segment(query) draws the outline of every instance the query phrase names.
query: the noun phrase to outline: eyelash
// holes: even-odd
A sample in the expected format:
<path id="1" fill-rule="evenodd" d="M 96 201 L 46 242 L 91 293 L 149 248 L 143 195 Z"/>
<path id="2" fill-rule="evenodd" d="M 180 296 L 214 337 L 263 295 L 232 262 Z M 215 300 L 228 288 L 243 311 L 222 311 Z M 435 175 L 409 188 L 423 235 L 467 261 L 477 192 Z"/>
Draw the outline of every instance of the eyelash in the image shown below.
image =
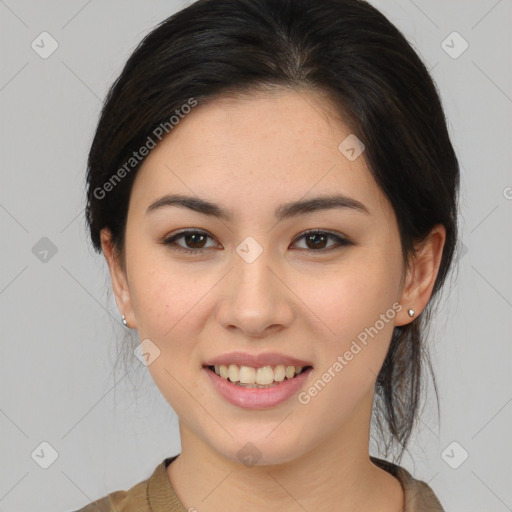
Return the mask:
<path id="1" fill-rule="evenodd" d="M 204 253 L 208 249 L 190 249 L 177 245 L 175 242 L 181 238 L 185 237 L 187 235 L 204 235 L 212 239 L 214 239 L 207 232 L 195 230 L 189 230 L 180 232 L 160 242 L 164 245 L 169 246 L 172 250 L 188 254 Z M 315 253 L 324 253 L 337 248 L 345 246 L 352 245 L 352 242 L 345 238 L 323 230 L 315 229 L 303 233 L 294 239 L 294 243 L 301 239 L 305 238 L 306 236 L 317 235 L 323 235 L 336 241 L 338 246 L 331 246 L 327 248 L 317 250 L 311 249 L 300 249 Z"/>

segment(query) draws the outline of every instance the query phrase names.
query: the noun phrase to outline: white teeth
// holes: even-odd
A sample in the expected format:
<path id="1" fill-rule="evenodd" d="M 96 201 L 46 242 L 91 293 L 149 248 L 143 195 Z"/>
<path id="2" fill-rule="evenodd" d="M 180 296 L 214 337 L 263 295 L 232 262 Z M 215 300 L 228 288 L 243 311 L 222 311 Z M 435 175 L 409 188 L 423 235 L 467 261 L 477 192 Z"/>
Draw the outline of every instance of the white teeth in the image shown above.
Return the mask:
<path id="1" fill-rule="evenodd" d="M 229 378 L 228 377 L 228 367 L 225 365 L 220 365 L 220 376 L 225 379 Z"/>
<path id="2" fill-rule="evenodd" d="M 273 382 L 274 378 L 274 372 L 271 366 L 263 366 L 265 367 L 258 368 L 256 372 L 256 376 L 255 381 L 256 383 L 261 385 L 270 384 Z"/>
<path id="3" fill-rule="evenodd" d="M 285 366 L 283 365 L 277 365 L 274 369 L 274 379 L 276 382 L 280 382 L 284 380 L 285 378 Z"/>
<path id="4" fill-rule="evenodd" d="M 238 365 L 230 364 L 228 368 L 228 378 L 233 382 L 237 382 L 239 379 L 239 369 Z"/>
<path id="5" fill-rule="evenodd" d="M 254 384 L 256 381 L 256 372 L 255 368 L 245 366 L 241 366 L 239 372 L 239 379 L 240 383 L 247 384 Z"/>
<path id="6" fill-rule="evenodd" d="M 290 379 L 291 377 L 292 379 L 295 374 L 295 367 L 293 366 L 287 366 L 285 370 L 285 374 L 286 378 Z"/>
<path id="7" fill-rule="evenodd" d="M 225 379 L 244 387 L 266 387 L 285 380 L 285 378 L 290 379 L 299 374 L 304 368 L 299 366 L 283 365 L 277 365 L 273 367 L 269 365 L 257 368 L 245 366 L 240 366 L 233 364 L 228 365 L 215 365 L 214 370 L 216 374 Z"/>

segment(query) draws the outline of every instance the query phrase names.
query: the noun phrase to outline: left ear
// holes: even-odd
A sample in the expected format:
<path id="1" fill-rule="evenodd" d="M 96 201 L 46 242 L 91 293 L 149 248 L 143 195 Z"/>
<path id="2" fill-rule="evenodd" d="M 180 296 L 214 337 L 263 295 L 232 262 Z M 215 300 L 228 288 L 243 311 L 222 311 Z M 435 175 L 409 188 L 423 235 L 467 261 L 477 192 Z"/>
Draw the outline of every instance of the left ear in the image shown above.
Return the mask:
<path id="1" fill-rule="evenodd" d="M 401 298 L 399 302 L 403 307 L 396 317 L 395 326 L 405 325 L 411 322 L 422 312 L 429 302 L 438 273 L 443 251 L 444 244 L 446 239 L 446 230 L 444 226 L 441 224 L 434 226 L 425 240 L 420 243 L 416 248 L 416 254 L 412 256 L 406 276 Z M 408 313 L 410 309 L 414 310 L 414 314 L 411 318 Z"/>

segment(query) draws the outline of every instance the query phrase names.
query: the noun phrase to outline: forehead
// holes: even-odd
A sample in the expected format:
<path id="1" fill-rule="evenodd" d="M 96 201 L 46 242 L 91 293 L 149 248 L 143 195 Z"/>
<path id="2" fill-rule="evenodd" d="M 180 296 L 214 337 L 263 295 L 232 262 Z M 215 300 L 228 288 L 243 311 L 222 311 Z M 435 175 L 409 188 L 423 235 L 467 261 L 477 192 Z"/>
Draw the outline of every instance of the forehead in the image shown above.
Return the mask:
<path id="1" fill-rule="evenodd" d="M 169 135 L 164 143 L 176 147 L 183 144 L 190 148 L 195 145 L 194 152 L 199 157 L 208 156 L 207 150 L 214 152 L 217 157 L 224 151 L 232 161 L 241 151 L 252 160 L 259 159 L 271 162 L 277 158 L 293 162 L 308 154 L 308 161 L 325 155 L 326 151 L 318 152 L 322 148 L 337 151 L 340 136 L 346 137 L 351 131 L 337 115 L 334 104 L 323 95 L 309 90 L 295 90 L 279 88 L 271 92 L 258 92 L 210 98 L 200 103 Z M 203 152 L 197 145 L 205 147 Z"/>
<path id="2" fill-rule="evenodd" d="M 291 200 L 310 194 L 323 194 L 337 192 L 352 196 L 364 203 L 375 203 L 382 196 L 366 164 L 363 152 L 357 159 L 349 159 L 339 145 L 354 137 L 349 127 L 341 120 L 332 103 L 323 96 L 310 91 L 281 90 L 277 91 L 211 99 L 194 107 L 150 153 L 139 170 L 132 192 L 133 200 L 142 205 L 154 201 L 155 196 L 171 192 L 181 192 L 233 206 L 233 211 L 250 200 L 261 205 L 285 197 Z"/>

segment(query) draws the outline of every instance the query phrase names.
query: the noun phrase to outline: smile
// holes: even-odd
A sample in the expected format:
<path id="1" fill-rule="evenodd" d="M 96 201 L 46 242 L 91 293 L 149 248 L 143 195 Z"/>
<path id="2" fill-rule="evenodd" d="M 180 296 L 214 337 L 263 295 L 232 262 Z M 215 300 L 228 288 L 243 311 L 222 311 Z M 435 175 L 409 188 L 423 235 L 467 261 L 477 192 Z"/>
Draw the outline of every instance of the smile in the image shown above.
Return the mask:
<path id="1" fill-rule="evenodd" d="M 266 388 L 277 385 L 285 380 L 294 378 L 310 367 L 308 366 L 304 367 L 280 364 L 273 366 L 268 365 L 256 368 L 242 365 L 231 364 L 227 365 L 218 365 L 208 366 L 209 370 L 214 372 L 222 378 L 241 387 L 256 388 Z"/>
<path id="2" fill-rule="evenodd" d="M 311 365 L 302 367 L 287 365 L 281 365 L 257 367 L 239 366 L 234 364 L 224 365 L 207 365 L 202 368 L 207 380 L 217 395 L 230 404 L 243 409 L 267 409 L 275 407 L 286 402 L 306 387 L 307 381 L 313 369 Z M 267 382 L 262 385 L 258 382 Z"/>

